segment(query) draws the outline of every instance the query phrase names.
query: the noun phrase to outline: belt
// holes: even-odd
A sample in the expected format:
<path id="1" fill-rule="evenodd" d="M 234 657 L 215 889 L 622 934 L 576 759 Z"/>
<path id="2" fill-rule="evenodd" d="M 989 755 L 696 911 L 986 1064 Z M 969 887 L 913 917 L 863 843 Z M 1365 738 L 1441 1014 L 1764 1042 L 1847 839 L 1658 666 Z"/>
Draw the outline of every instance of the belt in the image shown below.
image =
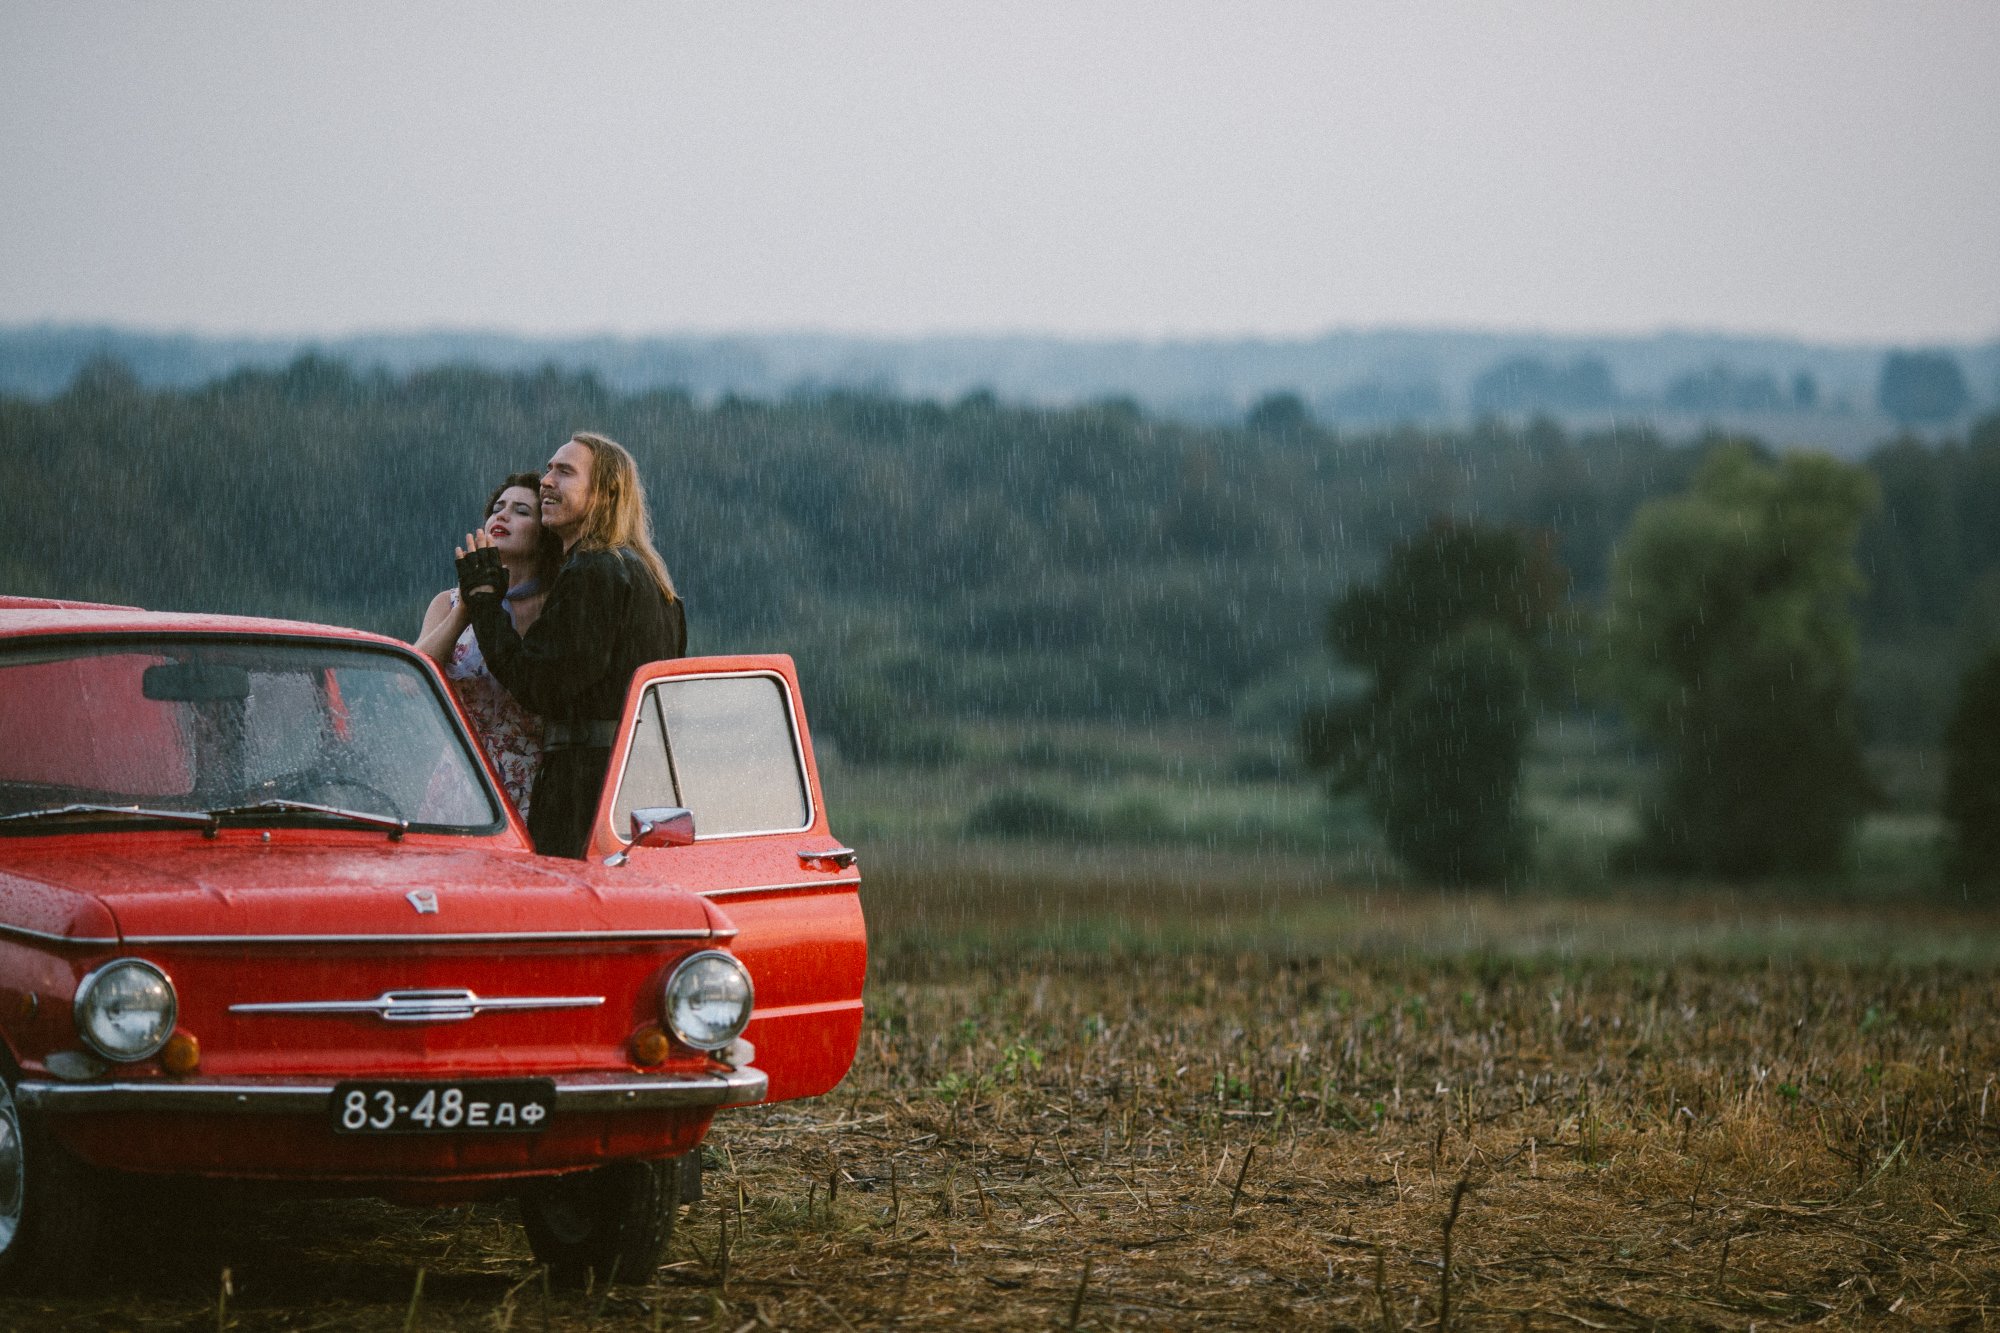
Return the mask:
<path id="1" fill-rule="evenodd" d="M 593 720 L 580 722 L 568 722 L 552 721 L 545 723 L 543 739 L 545 749 L 576 748 L 611 748 L 615 741 L 618 723 L 608 720 Z"/>

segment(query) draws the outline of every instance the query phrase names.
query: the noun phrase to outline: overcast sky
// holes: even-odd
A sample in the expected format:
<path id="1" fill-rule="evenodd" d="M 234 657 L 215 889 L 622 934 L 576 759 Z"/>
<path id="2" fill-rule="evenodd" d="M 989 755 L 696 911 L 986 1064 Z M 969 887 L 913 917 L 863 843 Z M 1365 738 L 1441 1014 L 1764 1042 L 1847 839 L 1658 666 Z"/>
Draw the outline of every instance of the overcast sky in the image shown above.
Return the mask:
<path id="1" fill-rule="evenodd" d="M 1383 324 L 1630 333 L 1672 327 L 1904 342 L 2000 336 L 2000 4 L 1767 0 L 1385 3 L 873 3 L 754 4 L 94 3 L 0 0 L 0 321 L 108 321 L 156 329 L 321 334 L 444 326 L 551 333 L 781 330 L 1289 335 Z"/>

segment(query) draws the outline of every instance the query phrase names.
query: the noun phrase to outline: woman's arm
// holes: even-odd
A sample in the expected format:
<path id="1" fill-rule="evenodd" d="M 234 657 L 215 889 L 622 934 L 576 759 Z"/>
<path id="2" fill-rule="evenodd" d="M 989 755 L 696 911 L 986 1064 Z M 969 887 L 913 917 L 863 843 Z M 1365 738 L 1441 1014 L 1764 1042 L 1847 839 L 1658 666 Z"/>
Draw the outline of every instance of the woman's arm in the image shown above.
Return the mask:
<path id="1" fill-rule="evenodd" d="M 427 608 L 419 635 L 414 644 L 417 650 L 442 666 L 448 663 L 454 646 L 470 621 L 463 605 L 454 605 L 450 589 L 437 594 Z"/>

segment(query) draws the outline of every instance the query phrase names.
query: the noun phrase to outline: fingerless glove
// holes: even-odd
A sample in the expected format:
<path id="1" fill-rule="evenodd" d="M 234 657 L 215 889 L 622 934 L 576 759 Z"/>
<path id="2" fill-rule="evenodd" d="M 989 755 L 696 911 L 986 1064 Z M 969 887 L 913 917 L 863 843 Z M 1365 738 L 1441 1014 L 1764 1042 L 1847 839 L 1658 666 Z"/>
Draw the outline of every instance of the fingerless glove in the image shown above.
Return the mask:
<path id="1" fill-rule="evenodd" d="M 508 575 L 497 550 L 489 547 L 474 550 L 456 559 L 461 599 L 468 602 L 475 596 L 499 596 L 508 586 Z"/>

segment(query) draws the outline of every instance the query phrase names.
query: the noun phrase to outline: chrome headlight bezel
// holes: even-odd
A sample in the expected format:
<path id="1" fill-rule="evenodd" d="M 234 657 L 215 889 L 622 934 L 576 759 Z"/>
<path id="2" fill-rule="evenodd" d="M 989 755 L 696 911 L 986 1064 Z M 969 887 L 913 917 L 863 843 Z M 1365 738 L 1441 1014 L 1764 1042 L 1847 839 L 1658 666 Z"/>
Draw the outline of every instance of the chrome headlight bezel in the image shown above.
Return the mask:
<path id="1" fill-rule="evenodd" d="M 668 976 L 661 993 L 661 1021 L 678 1042 L 695 1050 L 711 1052 L 725 1048 L 739 1036 L 747 1026 L 754 1007 L 754 985 L 747 969 L 733 954 L 714 949 L 698 951 L 681 960 Z M 700 986 L 703 974 L 740 981 L 741 993 L 740 1011 L 734 1021 L 723 1026 L 705 1025 L 698 1031 L 690 1031 L 692 1023 L 683 1021 L 682 1004 L 690 987 Z M 726 970 L 718 975 L 714 970 L 719 965 Z"/>
<path id="2" fill-rule="evenodd" d="M 178 1019 L 178 996 L 170 977 L 158 966 L 143 959 L 128 957 L 113 960 L 94 969 L 79 982 L 72 1004 L 72 1020 L 79 1039 L 94 1053 L 116 1063 L 131 1063 L 149 1058 L 158 1053 L 172 1036 Z M 100 1039 L 92 1020 L 99 1014 L 92 1001 L 102 999 L 107 980 L 125 970 L 137 970 L 157 980 L 165 995 L 164 1009 L 159 1012 L 157 1038 L 131 1049 L 119 1049 Z"/>

